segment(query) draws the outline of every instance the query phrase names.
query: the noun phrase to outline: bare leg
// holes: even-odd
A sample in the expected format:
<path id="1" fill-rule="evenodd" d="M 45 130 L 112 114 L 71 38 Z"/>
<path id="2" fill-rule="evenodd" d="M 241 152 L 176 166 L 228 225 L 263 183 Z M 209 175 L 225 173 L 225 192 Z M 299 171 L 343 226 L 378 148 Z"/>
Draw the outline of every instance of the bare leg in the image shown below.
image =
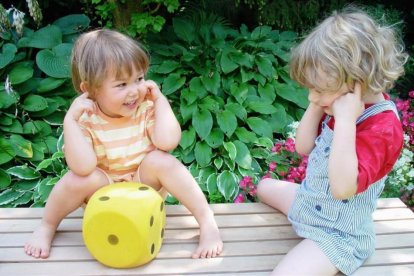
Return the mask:
<path id="1" fill-rule="evenodd" d="M 294 183 L 272 179 L 264 179 L 259 182 L 257 192 L 260 201 L 278 210 L 287 215 L 290 208 L 294 200 L 299 185 Z"/>
<path id="2" fill-rule="evenodd" d="M 272 275 L 313 275 L 317 276 L 324 275 L 333 275 L 337 274 L 338 270 L 330 261 L 328 258 L 318 246 L 316 243 L 309 239 L 305 239 L 292 249 L 288 253 L 281 261 L 275 269 L 273 270 Z M 298 260 L 300 260 L 300 265 L 298 265 Z"/>
<path id="3" fill-rule="evenodd" d="M 176 158 L 169 154 L 161 151 L 153 151 L 146 156 L 140 166 L 140 180 L 144 183 L 153 187 L 157 190 L 163 187 L 181 202 L 185 206 L 186 206 L 196 219 L 200 227 L 200 237 L 199 246 L 192 255 L 193 258 L 206 258 L 215 257 L 221 253 L 223 245 L 217 225 L 213 213 L 210 208 L 204 195 L 193 177 L 183 164 L 179 162 Z"/>
<path id="4" fill-rule="evenodd" d="M 26 254 L 35 258 L 46 258 L 49 256 L 51 244 L 57 228 L 63 218 L 80 206 L 98 189 L 103 186 L 108 184 L 108 179 L 101 171 L 96 170 L 89 175 L 84 177 L 76 175 L 70 171 L 63 176 L 56 184 L 50 194 L 46 204 L 44 214 L 40 225 L 34 232 L 24 247 Z"/>

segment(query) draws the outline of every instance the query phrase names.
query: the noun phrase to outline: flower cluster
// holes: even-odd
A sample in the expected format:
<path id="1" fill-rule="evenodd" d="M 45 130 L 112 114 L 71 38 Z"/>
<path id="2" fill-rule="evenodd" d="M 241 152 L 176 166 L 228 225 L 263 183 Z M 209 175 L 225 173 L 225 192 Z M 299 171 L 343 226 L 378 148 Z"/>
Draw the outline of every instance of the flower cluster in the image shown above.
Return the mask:
<path id="1" fill-rule="evenodd" d="M 414 105 L 413 101 L 414 97 L 414 91 L 408 92 L 409 98 L 405 100 L 398 99 L 395 101 L 398 110 L 405 135 L 404 136 L 404 146 L 401 155 L 388 176 L 386 184 L 390 190 L 396 190 L 399 195 L 401 195 L 401 199 L 409 206 L 414 209 L 414 152 L 413 154 L 414 146 Z"/>
<path id="2" fill-rule="evenodd" d="M 301 183 L 304 178 L 305 178 L 307 162 L 307 157 L 299 155 L 295 150 L 295 142 L 294 138 L 298 123 L 295 122 L 288 126 L 287 140 L 277 140 L 270 151 L 267 160 L 268 167 L 266 173 L 261 177 L 262 179 L 271 178 L 297 183 Z M 237 203 L 256 200 L 256 185 L 253 183 L 254 179 L 250 176 L 246 176 L 239 182 L 240 191 L 233 202 Z"/>

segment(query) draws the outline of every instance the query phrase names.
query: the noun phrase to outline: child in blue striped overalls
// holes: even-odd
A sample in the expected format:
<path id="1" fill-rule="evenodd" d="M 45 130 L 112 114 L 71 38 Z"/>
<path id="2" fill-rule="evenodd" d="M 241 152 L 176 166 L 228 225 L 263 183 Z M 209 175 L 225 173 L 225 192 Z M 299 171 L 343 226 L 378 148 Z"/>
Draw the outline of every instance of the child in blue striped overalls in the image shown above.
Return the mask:
<path id="1" fill-rule="evenodd" d="M 301 185 L 272 179 L 264 179 L 258 185 L 258 195 L 260 200 L 286 214 L 296 233 L 304 239 L 284 257 L 273 271 L 273 275 L 334 275 L 339 271 L 345 274 L 352 274 L 375 251 L 375 235 L 372 214 L 376 207 L 376 202 L 384 186 L 386 176 L 398 158 L 403 144 L 403 134 L 396 108 L 385 92 L 390 89 L 395 81 L 402 73 L 407 56 L 391 28 L 379 26 L 375 21 L 362 11 L 354 9 L 349 9 L 339 13 L 335 12 L 312 31 L 292 52 L 290 67 L 292 78 L 309 89 L 309 105 L 298 127 L 296 137 L 296 149 L 299 154 L 309 155 L 306 177 Z"/>

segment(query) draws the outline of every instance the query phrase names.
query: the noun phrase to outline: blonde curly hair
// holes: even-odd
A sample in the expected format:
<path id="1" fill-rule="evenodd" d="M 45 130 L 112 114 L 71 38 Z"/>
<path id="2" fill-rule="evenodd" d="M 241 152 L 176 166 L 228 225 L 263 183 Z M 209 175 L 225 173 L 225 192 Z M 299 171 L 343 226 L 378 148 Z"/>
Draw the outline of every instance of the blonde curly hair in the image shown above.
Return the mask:
<path id="1" fill-rule="evenodd" d="M 355 82 L 361 82 L 363 93 L 369 92 L 374 93 L 386 92 L 393 87 L 394 83 L 404 72 L 404 65 L 409 56 L 404 52 L 404 46 L 391 26 L 379 26 L 368 14 L 354 7 L 346 9 L 342 12 L 335 12 L 315 28 L 297 47 L 293 49 L 290 64 L 290 74 L 300 85 L 326 92 L 327 88 L 320 80 L 320 72 L 326 74 L 333 81 L 329 91 L 337 91 L 345 83 L 351 88 Z"/>

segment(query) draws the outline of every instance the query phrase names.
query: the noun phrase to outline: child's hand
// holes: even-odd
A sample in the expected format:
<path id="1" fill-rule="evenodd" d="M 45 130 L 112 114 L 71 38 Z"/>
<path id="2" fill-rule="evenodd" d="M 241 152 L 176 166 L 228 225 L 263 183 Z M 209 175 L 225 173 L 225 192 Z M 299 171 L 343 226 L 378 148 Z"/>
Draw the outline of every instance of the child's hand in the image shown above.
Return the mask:
<path id="1" fill-rule="evenodd" d="M 354 90 L 347 93 L 341 96 L 335 100 L 332 106 L 333 114 L 337 122 L 339 118 L 340 119 L 347 119 L 351 120 L 356 121 L 359 116 L 363 113 L 364 109 L 364 103 L 362 100 L 361 86 L 360 83 L 355 83 Z"/>
<path id="2" fill-rule="evenodd" d="M 158 86 L 154 81 L 150 80 L 146 80 L 142 86 L 142 88 L 140 98 L 143 97 L 144 100 L 149 100 L 154 102 L 163 95 Z"/>
<path id="3" fill-rule="evenodd" d="M 71 105 L 65 117 L 65 118 L 69 118 L 75 120 L 73 121 L 78 121 L 81 116 L 84 112 L 92 113 L 93 112 L 95 107 L 94 102 L 90 99 L 88 97 L 88 92 L 84 92 L 86 93 L 83 93 L 74 100 Z"/>

